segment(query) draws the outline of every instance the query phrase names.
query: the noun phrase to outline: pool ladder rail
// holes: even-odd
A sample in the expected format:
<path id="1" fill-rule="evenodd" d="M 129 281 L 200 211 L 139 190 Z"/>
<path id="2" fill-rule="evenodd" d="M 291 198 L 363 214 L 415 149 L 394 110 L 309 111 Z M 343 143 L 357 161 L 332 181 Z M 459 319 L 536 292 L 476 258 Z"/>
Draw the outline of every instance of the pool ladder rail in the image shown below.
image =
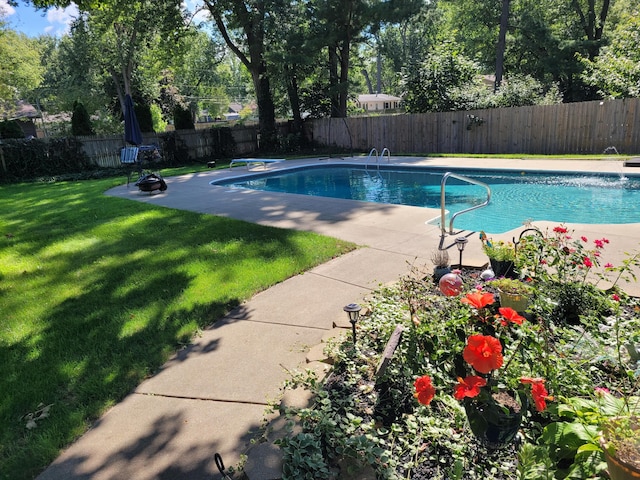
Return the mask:
<path id="1" fill-rule="evenodd" d="M 387 155 L 387 163 L 390 163 L 390 150 L 385 146 L 379 156 L 377 150 L 374 146 L 370 151 L 365 164 L 365 170 L 368 171 L 368 167 L 371 159 L 375 153 L 376 167 L 377 172 L 379 172 L 379 166 L 380 166 L 379 162 L 380 158 L 384 158 L 385 152 Z"/>
<path id="2" fill-rule="evenodd" d="M 454 234 L 453 227 L 454 221 L 457 216 L 488 205 L 490 203 L 491 195 L 491 188 L 486 183 L 461 175 L 456 174 L 452 172 L 445 172 L 441 181 L 441 197 L 440 201 L 441 205 L 441 218 L 440 223 L 442 235 L 446 235 L 446 185 L 447 180 L 451 177 L 469 183 L 480 186 L 485 188 L 487 192 L 487 196 L 485 201 L 481 203 L 454 213 L 451 217 L 449 223 L 449 234 Z"/>

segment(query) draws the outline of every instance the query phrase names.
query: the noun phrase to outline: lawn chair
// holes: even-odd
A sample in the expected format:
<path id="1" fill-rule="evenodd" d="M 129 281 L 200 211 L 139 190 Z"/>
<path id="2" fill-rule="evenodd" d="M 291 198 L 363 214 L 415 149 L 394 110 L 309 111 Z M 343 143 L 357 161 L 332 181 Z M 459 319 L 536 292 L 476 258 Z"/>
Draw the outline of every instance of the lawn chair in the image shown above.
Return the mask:
<path id="1" fill-rule="evenodd" d="M 127 167 L 127 186 L 129 185 L 131 178 L 132 173 L 135 171 L 138 173 L 138 177 L 142 175 L 142 166 L 138 159 L 139 147 L 135 146 L 126 146 L 121 149 L 120 154 L 120 159 L 121 165 Z"/>

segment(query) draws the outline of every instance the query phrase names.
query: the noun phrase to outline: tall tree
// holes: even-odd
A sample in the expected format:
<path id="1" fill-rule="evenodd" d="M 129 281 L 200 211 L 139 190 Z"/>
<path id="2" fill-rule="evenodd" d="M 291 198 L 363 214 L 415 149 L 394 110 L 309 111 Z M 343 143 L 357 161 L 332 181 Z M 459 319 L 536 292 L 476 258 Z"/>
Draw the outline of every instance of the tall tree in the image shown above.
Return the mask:
<path id="1" fill-rule="evenodd" d="M 272 149 L 277 143 L 275 115 L 275 110 L 270 83 L 270 75 L 266 58 L 265 31 L 265 20 L 271 6 L 269 0 L 203 0 L 227 45 L 236 56 L 240 59 L 251 75 L 258 105 L 259 128 L 261 137 L 261 148 Z"/>
<path id="2" fill-rule="evenodd" d="M 179 0 L 132 0 L 128 2 L 122 2 L 118 0 L 79 0 L 75 2 L 82 14 L 74 26 L 78 35 L 82 35 L 88 44 L 84 50 L 91 53 L 92 60 L 99 65 L 111 78 L 123 111 L 125 94 L 132 94 L 132 81 L 141 77 L 138 67 L 143 62 L 147 68 L 153 67 L 154 62 L 167 60 L 173 56 L 173 47 L 180 44 L 179 39 L 184 34 L 187 22 Z M 53 7 L 64 7 L 70 4 L 71 0 L 32 0 L 33 5 L 42 9 Z M 144 56 L 153 50 L 153 55 Z M 159 74 L 160 68 L 155 67 Z"/>
<path id="3" fill-rule="evenodd" d="M 41 65 L 41 45 L 39 41 L 29 38 L 25 35 L 10 29 L 0 27 L 0 114 L 7 114 L 15 105 L 15 101 L 23 99 L 41 83 L 44 70 Z"/>

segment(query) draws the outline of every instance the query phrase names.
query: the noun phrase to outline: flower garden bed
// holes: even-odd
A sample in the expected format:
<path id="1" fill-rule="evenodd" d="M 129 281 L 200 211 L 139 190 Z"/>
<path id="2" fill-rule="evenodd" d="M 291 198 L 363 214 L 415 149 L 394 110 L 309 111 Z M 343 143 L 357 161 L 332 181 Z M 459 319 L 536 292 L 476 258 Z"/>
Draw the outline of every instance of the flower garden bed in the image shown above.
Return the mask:
<path id="1" fill-rule="evenodd" d="M 376 478 L 434 479 L 607 478 L 603 451 L 599 445 L 599 430 L 605 416 L 637 410 L 640 362 L 635 349 L 640 342 L 640 303 L 621 291 L 615 282 L 629 277 L 638 265 L 637 257 L 631 257 L 622 265 L 601 267 L 615 281 L 603 289 L 591 278 L 601 278 L 598 270 L 606 241 L 598 239 L 592 248 L 587 239 L 573 240 L 563 227 L 524 240 L 515 264 L 533 290 L 530 306 L 523 315 L 500 306 L 491 283 L 481 280 L 479 270 L 462 270 L 463 287 L 458 295 L 443 295 L 428 273 L 415 268 L 393 286 L 381 288 L 367 299 L 367 308 L 357 325 L 357 340 L 354 345 L 350 335 L 329 342 L 326 350 L 334 365 L 326 380 L 320 382 L 309 372 L 294 375 L 287 386 L 308 388 L 315 394 L 312 407 L 288 410 L 287 414 L 300 426 L 301 432 L 279 441 L 285 454 L 283 479 L 311 479 L 356 478 L 356 470 L 375 471 Z M 506 442 L 482 440 L 470 427 L 469 407 L 482 401 L 522 417 L 514 439 Z M 391 360 L 381 373 L 378 367 L 387 342 L 398 325 L 404 326 L 404 332 Z M 497 393 L 509 394 L 518 405 L 510 407 L 496 404 Z"/>

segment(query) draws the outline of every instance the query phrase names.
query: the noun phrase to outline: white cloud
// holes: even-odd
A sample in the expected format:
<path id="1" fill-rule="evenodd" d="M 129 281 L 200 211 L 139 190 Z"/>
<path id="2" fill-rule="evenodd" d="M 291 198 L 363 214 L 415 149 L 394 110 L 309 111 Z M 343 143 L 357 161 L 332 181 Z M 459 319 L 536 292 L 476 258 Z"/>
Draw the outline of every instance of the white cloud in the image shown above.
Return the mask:
<path id="1" fill-rule="evenodd" d="M 0 0 L 0 19 L 2 19 L 8 17 L 12 15 L 16 12 L 14 7 L 8 4 L 8 0 Z"/>
<path id="2" fill-rule="evenodd" d="M 77 6 L 73 3 L 69 6 L 64 8 L 58 8 L 58 7 L 48 10 L 46 14 L 46 18 L 50 25 L 44 30 L 48 33 L 53 34 L 65 34 L 69 32 L 70 24 L 77 18 L 79 14 Z"/>

